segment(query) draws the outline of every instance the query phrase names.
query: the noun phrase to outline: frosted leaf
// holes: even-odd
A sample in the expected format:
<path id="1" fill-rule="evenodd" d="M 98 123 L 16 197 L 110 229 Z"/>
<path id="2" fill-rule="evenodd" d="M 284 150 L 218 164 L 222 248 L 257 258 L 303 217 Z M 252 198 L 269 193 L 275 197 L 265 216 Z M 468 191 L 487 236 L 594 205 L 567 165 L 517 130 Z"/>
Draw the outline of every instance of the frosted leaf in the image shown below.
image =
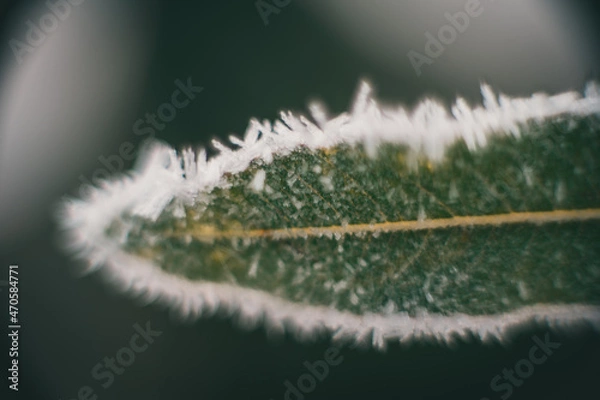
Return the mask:
<path id="1" fill-rule="evenodd" d="M 106 183 L 85 199 L 67 201 L 61 215 L 70 248 L 97 268 L 105 270 L 118 288 L 160 300 L 189 316 L 223 311 L 248 324 L 263 322 L 267 328 L 283 328 L 303 336 L 324 330 L 357 340 L 371 334 L 374 345 L 382 348 L 388 340 L 408 341 L 420 336 L 444 340 L 473 333 L 483 338 L 503 338 L 510 328 L 533 320 L 559 326 L 584 320 L 600 328 L 600 273 L 596 263 L 600 256 L 600 118 L 600 98 L 589 87 L 587 98 L 574 93 L 518 99 L 495 95 L 489 86 L 482 87 L 486 107 L 471 107 L 462 99 L 450 112 L 430 99 L 412 111 L 381 106 L 373 99 L 370 86 L 363 85 L 351 113 L 326 120 L 326 112 L 312 109 L 318 125 L 287 112 L 275 123 L 252 120 L 243 140 L 231 136 L 235 151 L 215 141 L 219 155 L 207 161 L 204 153 L 183 152 L 181 156 L 163 145 L 155 145 L 146 156 L 144 166 L 134 175 Z"/>

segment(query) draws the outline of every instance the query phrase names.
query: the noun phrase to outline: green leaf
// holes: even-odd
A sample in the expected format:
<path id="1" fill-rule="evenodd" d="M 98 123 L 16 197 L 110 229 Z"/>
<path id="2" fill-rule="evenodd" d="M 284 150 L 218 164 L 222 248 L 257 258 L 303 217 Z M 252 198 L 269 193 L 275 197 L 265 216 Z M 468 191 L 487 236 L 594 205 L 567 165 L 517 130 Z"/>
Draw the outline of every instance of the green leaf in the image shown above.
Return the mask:
<path id="1" fill-rule="evenodd" d="M 245 324 L 265 323 L 270 329 L 288 329 L 302 337 L 324 329 L 354 340 L 369 340 L 381 348 L 390 337 L 406 340 L 425 335 L 447 340 L 476 331 L 482 337 L 504 338 L 506 330 L 534 319 L 554 325 L 586 321 L 600 328 L 600 122 L 597 90 L 580 99 L 571 94 L 515 100 L 500 97 L 500 105 L 484 86 L 486 109 L 471 109 L 459 100 L 453 111 L 456 119 L 449 118 L 441 107 L 427 101 L 410 116 L 403 110 L 390 111 L 376 105 L 367 93 L 359 96 L 352 114 L 315 125 L 287 114 L 273 127 L 253 121 L 244 139 L 231 138 L 240 151 L 215 143 L 222 154 L 211 161 L 186 150 L 180 157 L 171 149 L 155 145 L 137 175 L 107 184 L 87 199 L 67 204 L 63 218 L 70 234 L 69 244 L 96 268 L 102 268 L 118 286 L 151 299 L 160 298 L 187 317 L 223 310 Z"/>
<path id="2" fill-rule="evenodd" d="M 227 176 L 224 188 L 215 188 L 205 198 L 185 208 L 185 217 L 177 218 L 167 209 L 156 222 L 128 216 L 111 226 L 116 232 L 126 224 L 130 232 L 124 245 L 128 252 L 146 257 L 166 271 L 193 281 L 219 282 L 254 289 L 303 305 L 325 306 L 357 314 L 394 312 L 483 315 L 510 311 L 533 304 L 600 303 L 600 164 L 599 120 L 591 119 L 554 121 L 528 126 L 528 133 L 520 138 L 511 136 L 495 137 L 486 148 L 471 153 L 462 142 L 451 147 L 442 162 L 434 163 L 425 158 L 409 163 L 410 151 L 405 147 L 385 144 L 373 159 L 359 146 L 341 145 L 328 150 L 299 149 L 288 155 L 276 157 L 271 163 L 256 161 L 243 173 Z"/>

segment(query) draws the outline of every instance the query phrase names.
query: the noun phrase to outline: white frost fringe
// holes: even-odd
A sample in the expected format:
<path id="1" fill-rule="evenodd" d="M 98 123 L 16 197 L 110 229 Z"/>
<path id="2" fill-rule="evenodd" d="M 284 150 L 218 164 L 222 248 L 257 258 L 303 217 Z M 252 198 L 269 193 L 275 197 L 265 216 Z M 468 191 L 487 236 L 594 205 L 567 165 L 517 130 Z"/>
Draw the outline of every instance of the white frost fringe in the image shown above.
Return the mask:
<path id="1" fill-rule="evenodd" d="M 572 326 L 577 323 L 588 323 L 600 331 L 600 307 L 585 305 L 538 305 L 524 308 L 502 315 L 471 316 L 460 314 L 451 316 L 429 315 L 410 317 L 404 314 L 359 316 L 329 308 L 296 304 L 265 293 L 228 284 L 189 281 L 166 273 L 150 262 L 122 252 L 119 243 L 106 237 L 104 232 L 108 224 L 125 212 L 154 220 L 173 200 L 178 207 L 191 203 L 198 194 L 207 192 L 224 183 L 224 173 L 241 173 L 255 158 L 270 163 L 275 155 L 285 155 L 302 145 L 312 149 L 330 147 L 343 143 L 363 143 L 368 151 L 374 152 L 380 142 L 403 144 L 436 160 L 441 159 L 447 146 L 462 138 L 471 149 L 485 145 L 491 134 L 509 132 L 520 135 L 519 125 L 532 120 L 539 121 L 564 114 L 573 115 L 600 114 L 600 91 L 596 83 L 587 84 L 584 96 L 574 91 L 552 96 L 535 94 L 529 98 L 512 98 L 502 95 L 496 96 L 488 85 L 482 85 L 483 106 L 471 108 L 464 99 L 459 98 L 449 113 L 441 103 L 426 99 L 411 112 L 401 107 L 395 108 L 380 105 L 373 99 L 370 85 L 362 83 L 351 111 L 328 120 L 325 111 L 315 104 L 310 108 L 316 125 L 305 117 L 282 111 L 281 118 L 273 124 L 252 119 L 243 140 L 231 135 L 230 142 L 239 149 L 234 150 L 216 141 L 212 143 L 221 154 L 208 160 L 203 149 L 196 154 L 188 148 L 178 155 L 175 150 L 163 144 L 154 144 L 148 148 L 136 170 L 129 175 L 103 182 L 99 188 L 93 188 L 84 199 L 71 199 L 61 205 L 59 219 L 67 234 L 67 247 L 87 262 L 86 272 L 101 269 L 117 288 L 146 300 L 163 302 L 185 317 L 196 318 L 203 314 L 226 313 L 246 327 L 262 322 L 268 330 L 290 331 L 300 338 L 312 337 L 319 331 L 330 331 L 334 338 L 366 343 L 382 349 L 389 340 L 409 341 L 421 338 L 430 338 L 444 342 L 473 334 L 484 340 L 494 339 L 503 340 L 511 329 L 530 323 L 544 323 L 551 327 Z"/>

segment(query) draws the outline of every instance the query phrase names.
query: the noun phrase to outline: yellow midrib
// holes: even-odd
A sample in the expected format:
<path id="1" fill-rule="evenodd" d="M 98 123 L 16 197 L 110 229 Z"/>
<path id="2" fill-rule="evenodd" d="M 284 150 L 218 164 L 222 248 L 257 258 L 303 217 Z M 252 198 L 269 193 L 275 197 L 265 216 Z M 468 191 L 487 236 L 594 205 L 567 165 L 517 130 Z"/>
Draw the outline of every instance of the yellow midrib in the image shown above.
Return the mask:
<path id="1" fill-rule="evenodd" d="M 197 229 L 192 228 L 181 232 L 175 232 L 170 235 L 180 237 L 189 236 L 201 240 L 227 239 L 234 238 L 257 238 L 266 237 L 276 239 L 289 239 L 305 237 L 384 232 L 430 230 L 457 227 L 484 226 L 496 226 L 525 223 L 536 224 L 591 220 L 600 219 L 600 209 L 582 209 L 578 210 L 561 210 L 530 212 L 522 212 L 476 216 L 460 216 L 436 219 L 388 222 L 369 224 L 354 224 L 319 227 L 301 227 L 277 229 L 265 229 L 245 230 L 241 229 L 220 231 L 215 229 L 206 229 L 206 226 L 201 226 Z"/>

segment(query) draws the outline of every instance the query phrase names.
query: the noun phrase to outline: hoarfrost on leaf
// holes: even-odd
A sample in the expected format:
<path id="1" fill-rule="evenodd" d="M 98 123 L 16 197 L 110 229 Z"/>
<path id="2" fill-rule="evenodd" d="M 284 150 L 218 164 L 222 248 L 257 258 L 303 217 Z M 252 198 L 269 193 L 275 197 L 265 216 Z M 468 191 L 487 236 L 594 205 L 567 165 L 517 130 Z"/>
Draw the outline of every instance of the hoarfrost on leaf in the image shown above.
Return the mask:
<path id="1" fill-rule="evenodd" d="M 406 341 L 418 335 L 445 340 L 474 333 L 484 338 L 503 338 L 513 326 L 541 320 L 552 326 L 586 321 L 600 329 L 600 247 L 600 178 L 596 160 L 600 159 L 600 99 L 594 85 L 583 97 L 573 92 L 554 96 L 538 95 L 529 99 L 498 98 L 488 86 L 482 86 L 485 106 L 472 107 L 460 98 L 450 112 L 434 101 L 427 100 L 413 110 L 380 106 L 372 97 L 372 88 L 364 84 L 351 111 L 328 120 L 322 108 L 314 108 L 316 125 L 307 118 L 287 112 L 276 123 L 251 121 L 243 140 L 231 137 L 237 151 L 219 143 L 220 154 L 209 160 L 188 150 L 181 155 L 159 143 L 149 150 L 136 174 L 106 183 L 84 199 L 65 202 L 61 216 L 71 250 L 106 272 L 115 285 L 138 295 L 160 300 L 190 316 L 222 311 L 245 323 L 282 327 L 302 336 L 325 329 L 359 341 L 367 332 L 377 332 L 376 346 L 383 347 L 388 340 Z"/>

